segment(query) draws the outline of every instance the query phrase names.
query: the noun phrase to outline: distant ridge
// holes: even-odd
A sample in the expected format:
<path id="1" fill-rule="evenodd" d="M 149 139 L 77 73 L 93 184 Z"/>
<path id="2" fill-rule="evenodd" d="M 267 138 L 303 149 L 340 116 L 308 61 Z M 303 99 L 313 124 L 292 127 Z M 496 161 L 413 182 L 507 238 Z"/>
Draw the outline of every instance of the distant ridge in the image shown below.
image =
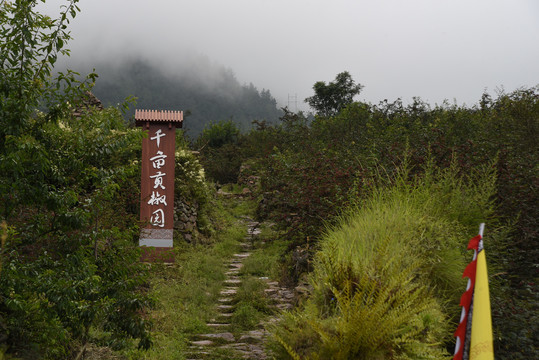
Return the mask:
<path id="1" fill-rule="evenodd" d="M 95 66 L 99 77 L 92 91 L 100 98 L 104 105 L 115 105 L 122 102 L 130 95 L 137 97 L 136 108 L 169 109 L 182 109 L 186 115 L 184 126 L 189 136 L 196 137 L 208 123 L 231 119 L 244 131 L 250 129 L 253 120 L 265 120 L 269 123 L 276 123 L 282 114 L 269 90 L 259 91 L 253 84 L 240 85 L 231 70 L 208 63 L 197 64 L 196 70 L 181 67 L 176 71 L 166 70 L 145 60 L 137 59 L 131 59 L 119 65 L 103 62 Z M 132 117 L 134 113 L 134 106 L 126 116 Z"/>

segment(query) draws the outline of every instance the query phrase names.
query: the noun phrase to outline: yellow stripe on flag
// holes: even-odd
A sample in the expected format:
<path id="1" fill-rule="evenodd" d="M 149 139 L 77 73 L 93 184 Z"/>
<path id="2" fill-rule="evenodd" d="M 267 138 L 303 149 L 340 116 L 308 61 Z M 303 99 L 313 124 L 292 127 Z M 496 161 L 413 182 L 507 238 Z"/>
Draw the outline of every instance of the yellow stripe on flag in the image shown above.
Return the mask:
<path id="1" fill-rule="evenodd" d="M 491 312 L 489 294 L 489 290 L 487 269 L 485 251 L 483 250 L 478 253 L 477 262 L 476 278 L 475 285 L 473 303 L 473 311 L 471 337 L 470 352 L 469 360 L 494 360 Z"/>

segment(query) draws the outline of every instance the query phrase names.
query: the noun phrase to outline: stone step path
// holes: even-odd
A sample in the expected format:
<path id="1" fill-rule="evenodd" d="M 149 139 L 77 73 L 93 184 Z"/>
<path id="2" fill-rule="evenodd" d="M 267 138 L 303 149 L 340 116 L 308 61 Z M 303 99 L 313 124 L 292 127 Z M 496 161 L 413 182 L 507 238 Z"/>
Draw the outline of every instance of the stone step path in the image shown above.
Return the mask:
<path id="1" fill-rule="evenodd" d="M 259 223 L 247 218 L 247 234 L 245 242 L 241 244 L 242 249 L 240 253 L 234 254 L 228 265 L 227 278 L 224 283 L 216 306 L 219 314 L 206 325 L 215 332 L 195 335 L 190 343 L 188 359 L 215 359 L 217 353 L 219 359 L 269 359 L 264 349 L 264 342 L 268 334 L 261 323 L 257 329 L 234 335 L 231 328 L 230 319 L 233 315 L 234 309 L 233 300 L 241 283 L 239 273 L 243 265 L 243 261 L 251 255 L 253 240 L 261 232 L 258 228 Z M 266 283 L 265 293 L 275 308 L 280 310 L 291 309 L 294 297 L 293 291 L 279 286 L 279 284 L 267 278 L 259 278 Z M 270 324 L 275 318 L 265 321 Z"/>

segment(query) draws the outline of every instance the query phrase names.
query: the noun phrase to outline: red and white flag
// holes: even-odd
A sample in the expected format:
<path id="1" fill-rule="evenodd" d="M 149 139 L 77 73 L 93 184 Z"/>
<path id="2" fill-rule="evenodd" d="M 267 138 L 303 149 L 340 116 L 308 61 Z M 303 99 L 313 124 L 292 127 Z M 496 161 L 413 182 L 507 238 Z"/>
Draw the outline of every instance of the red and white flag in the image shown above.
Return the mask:
<path id="1" fill-rule="evenodd" d="M 456 337 L 456 344 L 453 360 L 494 360 L 493 349 L 492 324 L 491 319 L 487 269 L 485 252 L 483 248 L 483 234 L 484 224 L 481 224 L 479 234 L 470 240 L 468 246 L 468 250 L 474 250 L 474 256 L 472 260 L 464 270 L 463 277 L 468 277 L 468 282 L 466 290 L 461 297 L 460 305 L 462 306 L 461 319 L 454 336 Z"/>

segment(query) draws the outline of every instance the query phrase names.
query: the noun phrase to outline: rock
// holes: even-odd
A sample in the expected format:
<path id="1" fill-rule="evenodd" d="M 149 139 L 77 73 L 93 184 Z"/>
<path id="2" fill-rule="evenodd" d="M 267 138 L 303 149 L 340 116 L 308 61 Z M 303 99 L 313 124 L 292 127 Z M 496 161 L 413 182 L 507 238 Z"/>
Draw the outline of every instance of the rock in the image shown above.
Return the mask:
<path id="1" fill-rule="evenodd" d="M 243 266 L 244 265 L 240 262 L 238 263 L 234 262 L 229 265 L 229 268 L 234 269 L 238 269 L 238 270 L 242 268 Z"/>
<path id="2" fill-rule="evenodd" d="M 227 312 L 232 312 L 234 310 L 234 306 L 232 305 L 220 304 L 222 305 L 218 305 L 217 308 L 220 311 Z"/>
<path id="3" fill-rule="evenodd" d="M 253 340 L 257 341 L 261 341 L 265 334 L 264 330 L 252 330 L 254 331 L 249 331 L 248 333 L 241 336 L 239 340 L 240 341 L 253 341 Z"/>
<path id="4" fill-rule="evenodd" d="M 221 313 L 220 312 L 219 317 L 224 318 L 232 317 L 233 314 L 231 313 Z"/>
<path id="5" fill-rule="evenodd" d="M 277 305 L 277 308 L 281 310 L 291 310 L 293 307 L 293 305 L 289 303 L 282 303 Z"/>
<path id="6" fill-rule="evenodd" d="M 207 326 L 213 328 L 222 328 L 230 326 L 230 325 L 226 323 L 227 324 L 223 323 L 208 323 Z"/>
<path id="7" fill-rule="evenodd" d="M 221 290 L 220 295 L 225 296 L 235 295 L 237 292 L 236 288 L 229 288 L 227 289 Z"/>
<path id="8" fill-rule="evenodd" d="M 198 341 L 194 341 L 190 343 L 193 345 L 198 346 L 210 346 L 214 343 L 210 340 L 202 340 Z"/>
<path id="9" fill-rule="evenodd" d="M 230 197 L 234 195 L 231 193 L 226 192 L 221 189 L 220 188 L 217 192 L 217 195 L 225 197 Z"/>
<path id="10" fill-rule="evenodd" d="M 292 291 L 288 290 L 283 290 L 279 291 L 281 298 L 291 301 L 294 297 L 294 295 Z"/>
<path id="11" fill-rule="evenodd" d="M 194 224 L 190 222 L 186 222 L 185 225 L 185 230 L 188 231 L 192 231 L 194 228 Z"/>
<path id="12" fill-rule="evenodd" d="M 295 286 L 295 290 L 298 295 L 307 295 L 311 293 L 312 291 L 312 286 L 308 285 L 300 285 L 296 287 Z"/>
<path id="13" fill-rule="evenodd" d="M 230 286 L 239 286 L 241 284 L 241 280 L 237 279 L 228 279 L 224 281 L 224 283 Z"/>
<path id="14" fill-rule="evenodd" d="M 221 339 L 231 342 L 235 341 L 234 335 L 232 333 L 228 332 L 223 332 L 225 333 L 214 333 L 198 335 L 203 338 L 216 339 Z"/>
<path id="15" fill-rule="evenodd" d="M 274 288 L 268 288 L 264 290 L 266 294 L 270 295 L 277 294 L 278 290 Z"/>

